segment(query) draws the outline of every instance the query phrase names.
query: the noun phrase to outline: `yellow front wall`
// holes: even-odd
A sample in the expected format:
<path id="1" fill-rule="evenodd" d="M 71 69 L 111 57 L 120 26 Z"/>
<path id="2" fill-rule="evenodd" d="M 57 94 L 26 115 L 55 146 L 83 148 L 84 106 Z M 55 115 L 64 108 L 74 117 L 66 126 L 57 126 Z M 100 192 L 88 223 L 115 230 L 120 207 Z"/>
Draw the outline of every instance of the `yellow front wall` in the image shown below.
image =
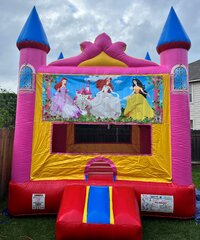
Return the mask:
<path id="1" fill-rule="evenodd" d="M 92 154 L 88 155 L 80 154 L 51 154 L 51 138 L 52 122 L 46 122 L 42 121 L 42 74 L 37 74 L 36 87 L 36 94 L 35 113 L 32 155 L 31 174 L 31 180 L 50 180 L 73 179 L 84 179 L 84 170 L 87 163 L 89 161 L 94 157 L 101 156 L 108 158 L 114 163 L 117 169 L 117 180 L 130 180 L 152 182 L 171 182 L 172 178 L 171 167 L 171 152 L 170 129 L 170 96 L 169 92 L 170 86 L 170 77 L 167 73 L 162 75 L 164 80 L 163 87 L 163 124 L 152 124 L 152 155 L 148 156 L 116 155 L 99 154 L 99 155 Z"/>

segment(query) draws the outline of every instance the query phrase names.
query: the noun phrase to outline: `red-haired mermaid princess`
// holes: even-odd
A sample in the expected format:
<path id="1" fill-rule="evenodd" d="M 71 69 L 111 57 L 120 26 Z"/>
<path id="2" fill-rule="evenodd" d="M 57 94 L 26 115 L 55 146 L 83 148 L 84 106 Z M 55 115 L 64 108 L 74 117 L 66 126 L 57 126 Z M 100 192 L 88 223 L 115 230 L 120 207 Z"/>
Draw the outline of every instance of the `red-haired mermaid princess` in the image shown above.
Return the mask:
<path id="1" fill-rule="evenodd" d="M 121 109 L 119 96 L 117 93 L 113 92 L 113 87 L 111 83 L 112 79 L 112 78 L 107 77 L 109 78 L 103 79 L 101 79 L 96 82 L 96 86 L 99 90 L 94 99 L 89 102 L 90 112 L 93 115 L 97 118 L 110 118 L 115 120 L 116 119 L 121 115 Z"/>

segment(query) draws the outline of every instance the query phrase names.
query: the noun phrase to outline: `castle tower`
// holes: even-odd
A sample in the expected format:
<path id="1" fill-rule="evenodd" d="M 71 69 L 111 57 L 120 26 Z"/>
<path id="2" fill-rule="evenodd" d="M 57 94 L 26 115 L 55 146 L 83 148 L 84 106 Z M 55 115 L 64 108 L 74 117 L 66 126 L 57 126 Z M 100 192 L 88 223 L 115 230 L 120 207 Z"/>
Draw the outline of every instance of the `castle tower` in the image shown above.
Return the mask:
<path id="1" fill-rule="evenodd" d="M 190 49 L 191 43 L 189 38 L 186 33 L 172 6 L 165 24 L 157 46 L 157 51 L 160 55 L 160 61 L 161 65 L 168 67 L 171 74 L 171 82 L 170 97 L 171 119 L 171 146 L 172 161 L 173 163 L 172 168 L 172 172 L 173 182 L 180 185 L 188 185 L 192 183 L 191 168 L 191 157 L 190 134 L 190 126 L 189 103 L 189 96 L 188 73 L 188 50 Z"/>
<path id="2" fill-rule="evenodd" d="M 58 60 L 63 59 L 64 59 L 64 56 L 62 52 L 61 51 L 58 57 Z"/>
<path id="3" fill-rule="evenodd" d="M 145 60 L 151 61 L 151 56 L 150 58 L 149 52 L 147 52 L 145 58 Z"/>
<path id="4" fill-rule="evenodd" d="M 34 116 L 35 94 L 35 79 L 38 68 L 42 65 L 46 65 L 46 56 L 50 49 L 48 41 L 35 7 L 34 7 L 31 12 L 17 40 L 17 46 L 20 51 L 19 72 L 19 82 L 18 91 L 17 106 L 16 115 L 15 134 L 13 152 L 12 179 L 12 181 L 23 182 L 30 180 L 30 175 L 28 174 L 30 169 L 32 149 L 33 128 Z"/>

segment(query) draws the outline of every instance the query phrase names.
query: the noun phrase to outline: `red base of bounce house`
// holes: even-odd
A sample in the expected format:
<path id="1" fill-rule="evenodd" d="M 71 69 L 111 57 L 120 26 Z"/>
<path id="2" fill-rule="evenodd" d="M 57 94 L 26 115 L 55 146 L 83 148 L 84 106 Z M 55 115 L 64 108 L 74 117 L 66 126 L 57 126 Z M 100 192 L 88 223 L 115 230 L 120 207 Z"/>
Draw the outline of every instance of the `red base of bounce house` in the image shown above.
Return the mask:
<path id="1" fill-rule="evenodd" d="M 137 201 L 141 214 L 146 216 L 148 215 L 169 217 L 178 218 L 192 218 L 195 214 L 196 209 L 195 196 L 195 189 L 194 185 L 186 186 L 179 186 L 172 183 L 157 183 L 141 182 L 119 181 L 114 182 L 110 181 L 102 181 L 98 180 L 90 181 L 69 181 L 33 181 L 22 183 L 15 183 L 11 181 L 9 187 L 9 199 L 8 206 L 10 215 L 18 215 L 51 214 L 57 214 L 59 210 L 60 204 L 64 189 L 70 186 L 75 185 L 87 186 L 88 185 L 95 186 L 99 185 L 100 186 L 127 187 L 134 189 Z M 154 211 L 154 212 L 141 211 L 141 194 L 146 194 L 166 196 L 173 196 L 173 210 L 171 213 L 159 212 Z M 45 205 L 43 209 L 32 209 L 32 200 L 33 194 L 45 194 Z M 74 196 L 74 199 L 78 198 L 81 196 Z"/>
<path id="2" fill-rule="evenodd" d="M 195 189 L 194 185 L 186 186 L 178 186 L 174 184 L 119 181 L 90 180 L 92 181 L 33 181 L 22 183 L 18 183 L 10 182 L 9 191 L 9 199 L 8 206 L 10 214 L 16 216 L 23 215 L 58 214 L 56 224 L 56 240 L 70 239 L 95 239 L 97 235 L 101 239 L 129 239 L 142 240 L 142 227 L 140 215 L 145 216 L 170 217 L 175 218 L 192 218 L 195 213 Z M 145 209 L 142 205 L 142 198 L 145 196 L 151 196 L 153 200 L 155 195 L 157 200 L 152 203 L 162 207 L 159 209 Z M 162 196 L 173 199 L 173 203 L 170 211 L 166 211 L 166 201 L 162 202 Z M 88 198 L 92 198 L 90 193 L 87 194 L 89 188 L 98 188 L 96 194 L 93 200 L 89 202 Z M 109 201 L 106 201 L 106 195 L 101 192 L 107 189 L 111 190 L 111 195 L 108 196 Z M 38 207 L 34 202 L 34 196 L 42 197 L 42 205 L 40 199 Z M 86 213 L 87 217 L 85 219 L 85 208 L 92 213 Z M 107 215 L 107 208 L 112 209 L 112 215 L 110 209 Z M 98 220 L 95 220 L 94 216 L 98 216 Z M 107 217 L 108 221 L 104 222 Z M 104 209 L 98 209 L 99 207 Z"/>

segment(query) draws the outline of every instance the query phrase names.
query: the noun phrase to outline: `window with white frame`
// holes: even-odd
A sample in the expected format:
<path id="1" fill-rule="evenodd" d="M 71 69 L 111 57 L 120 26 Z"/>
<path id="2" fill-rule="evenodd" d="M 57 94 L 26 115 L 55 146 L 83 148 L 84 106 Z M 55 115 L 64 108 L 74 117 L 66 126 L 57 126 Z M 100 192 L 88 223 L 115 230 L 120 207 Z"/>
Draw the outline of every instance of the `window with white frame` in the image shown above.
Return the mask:
<path id="1" fill-rule="evenodd" d="M 33 82 L 34 72 L 34 68 L 32 66 L 28 64 L 29 65 L 25 65 L 21 67 L 19 78 L 19 90 L 33 90 L 33 86 L 34 86 Z"/>
<path id="2" fill-rule="evenodd" d="M 177 65 L 173 68 L 172 72 L 173 76 L 173 90 L 179 91 L 183 91 L 188 90 L 187 77 L 187 71 L 185 66 L 180 64 L 178 65 Z"/>

